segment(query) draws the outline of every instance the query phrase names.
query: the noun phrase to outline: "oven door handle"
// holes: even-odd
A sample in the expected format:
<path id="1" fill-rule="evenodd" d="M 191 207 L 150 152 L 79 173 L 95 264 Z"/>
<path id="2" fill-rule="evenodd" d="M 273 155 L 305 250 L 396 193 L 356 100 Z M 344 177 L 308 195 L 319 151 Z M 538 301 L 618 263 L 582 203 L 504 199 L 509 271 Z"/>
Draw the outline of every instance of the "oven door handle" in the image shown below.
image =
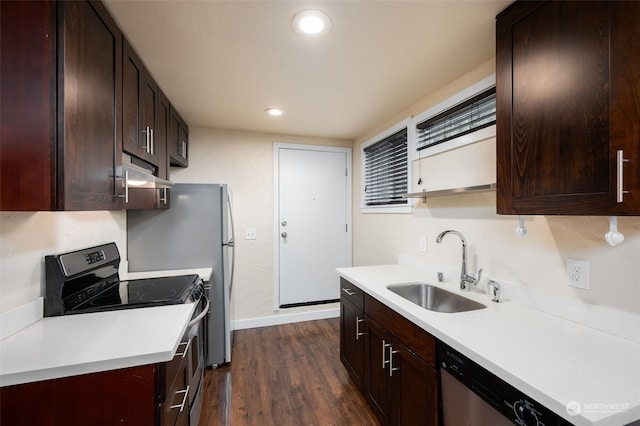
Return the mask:
<path id="1" fill-rule="evenodd" d="M 210 306 L 210 302 L 208 298 L 204 295 L 202 296 L 206 301 L 206 305 L 203 311 L 195 318 L 188 323 L 187 329 L 189 329 L 200 321 L 205 317 L 208 312 Z M 200 301 L 197 302 L 200 303 Z"/>

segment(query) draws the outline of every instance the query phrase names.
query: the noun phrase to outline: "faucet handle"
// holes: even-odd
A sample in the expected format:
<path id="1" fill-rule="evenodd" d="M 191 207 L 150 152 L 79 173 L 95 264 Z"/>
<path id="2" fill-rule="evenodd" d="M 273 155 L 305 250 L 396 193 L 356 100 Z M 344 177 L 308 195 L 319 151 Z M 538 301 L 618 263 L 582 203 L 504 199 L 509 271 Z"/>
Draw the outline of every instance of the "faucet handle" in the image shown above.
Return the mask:
<path id="1" fill-rule="evenodd" d="M 501 302 L 500 298 L 501 294 L 501 289 L 500 284 L 493 280 L 489 280 L 488 285 L 489 289 L 493 288 L 493 295 L 491 301 L 494 302 L 499 303 Z"/>
<path id="2" fill-rule="evenodd" d="M 480 268 L 478 271 L 477 277 L 476 280 L 476 285 L 481 283 L 480 282 L 482 276 L 483 268 Z"/>

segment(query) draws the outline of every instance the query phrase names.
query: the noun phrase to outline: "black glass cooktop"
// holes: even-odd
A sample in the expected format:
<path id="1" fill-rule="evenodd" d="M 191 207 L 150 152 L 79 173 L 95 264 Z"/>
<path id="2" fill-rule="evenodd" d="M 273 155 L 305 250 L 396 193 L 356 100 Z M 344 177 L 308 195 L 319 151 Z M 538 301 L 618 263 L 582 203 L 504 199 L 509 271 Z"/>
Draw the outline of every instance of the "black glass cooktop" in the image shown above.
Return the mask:
<path id="1" fill-rule="evenodd" d="M 103 282 L 100 287 L 92 287 L 74 295 L 65 301 L 66 313 L 82 313 L 165 305 L 179 304 L 186 303 L 194 292 L 202 292 L 196 288 L 201 285 L 197 274 L 179 276 L 120 281 L 116 279 Z"/>

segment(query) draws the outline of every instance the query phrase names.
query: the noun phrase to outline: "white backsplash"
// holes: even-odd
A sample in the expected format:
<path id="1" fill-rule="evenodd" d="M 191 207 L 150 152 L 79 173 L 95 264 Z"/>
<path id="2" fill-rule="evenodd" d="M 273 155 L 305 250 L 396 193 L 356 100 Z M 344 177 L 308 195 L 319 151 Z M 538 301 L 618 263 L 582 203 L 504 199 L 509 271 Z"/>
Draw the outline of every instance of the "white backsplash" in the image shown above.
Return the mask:
<path id="1" fill-rule="evenodd" d="M 30 302 L 44 295 L 44 256 L 75 250 L 110 242 L 116 242 L 122 258 L 126 258 L 126 213 L 122 211 L 95 211 L 91 212 L 0 212 L 0 314 Z"/>
<path id="2" fill-rule="evenodd" d="M 498 282 L 501 288 L 501 297 L 502 303 L 516 303 L 596 329 L 630 340 L 640 343 L 640 313 L 636 314 L 607 307 L 583 303 L 577 300 L 567 299 L 534 287 L 527 287 L 517 283 L 491 278 Z M 398 264 L 425 272 L 425 282 L 437 282 L 438 271 L 444 273 L 444 285 L 449 287 L 451 291 L 457 291 L 460 275 L 460 269 L 442 265 L 428 263 L 408 255 L 398 254 Z M 478 286 L 473 289 L 473 292 L 488 293 L 487 284 L 490 277 L 484 277 Z M 487 303 L 491 303 L 488 296 Z"/>

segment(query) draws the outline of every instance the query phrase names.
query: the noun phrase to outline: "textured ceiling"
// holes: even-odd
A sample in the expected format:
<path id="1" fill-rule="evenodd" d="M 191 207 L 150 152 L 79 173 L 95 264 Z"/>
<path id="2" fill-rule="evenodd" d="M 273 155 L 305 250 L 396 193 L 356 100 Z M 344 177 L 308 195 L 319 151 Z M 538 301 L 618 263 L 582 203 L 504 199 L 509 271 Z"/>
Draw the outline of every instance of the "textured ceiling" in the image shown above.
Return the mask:
<path id="1" fill-rule="evenodd" d="M 143 1 L 106 0 L 105 4 L 160 86 L 190 126 L 309 136 L 354 139 L 366 133 L 380 122 L 404 110 L 422 98 L 494 57 L 495 43 L 495 16 L 512 0 L 436 1 L 194 1 L 189 0 Z M 290 22 L 296 12 L 309 8 L 321 9 L 331 17 L 334 26 L 323 38 L 304 38 L 291 31 Z M 276 106 L 286 111 L 282 117 L 269 117 L 263 110 Z"/>

